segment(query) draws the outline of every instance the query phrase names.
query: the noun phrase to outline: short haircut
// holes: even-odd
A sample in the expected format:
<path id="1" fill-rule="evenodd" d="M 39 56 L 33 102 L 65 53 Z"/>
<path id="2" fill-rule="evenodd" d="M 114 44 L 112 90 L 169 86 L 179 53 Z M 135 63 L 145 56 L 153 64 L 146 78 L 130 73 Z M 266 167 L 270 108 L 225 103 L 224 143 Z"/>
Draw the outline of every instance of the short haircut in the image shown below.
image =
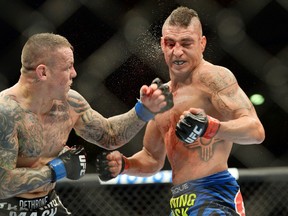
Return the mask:
<path id="1" fill-rule="evenodd" d="M 64 37 L 60 35 L 52 33 L 40 33 L 38 34 L 32 35 L 27 41 L 24 46 L 22 50 L 21 59 L 22 67 L 21 71 L 26 71 L 33 70 L 40 64 L 49 64 L 50 59 L 49 58 L 52 53 L 56 51 L 60 48 L 67 47 L 72 49 L 73 51 L 73 47 L 68 40 Z"/>

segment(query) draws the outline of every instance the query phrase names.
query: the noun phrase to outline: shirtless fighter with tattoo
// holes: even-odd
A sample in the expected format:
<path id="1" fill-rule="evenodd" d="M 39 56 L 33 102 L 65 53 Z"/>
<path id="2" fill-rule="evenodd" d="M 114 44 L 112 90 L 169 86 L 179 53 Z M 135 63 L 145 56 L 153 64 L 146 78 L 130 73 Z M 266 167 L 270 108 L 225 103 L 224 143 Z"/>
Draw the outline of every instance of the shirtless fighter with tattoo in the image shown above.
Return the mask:
<path id="1" fill-rule="evenodd" d="M 3 90 L 0 95 L 0 216 L 16 216 L 72 215 L 62 204 L 54 189 L 57 181 L 65 177 L 76 180 L 80 178 L 85 174 L 86 166 L 86 156 L 83 147 L 75 146 L 70 148 L 65 144 L 72 129 L 81 137 L 91 143 L 110 150 L 120 147 L 129 141 L 156 113 L 164 111 L 174 106 L 172 101 L 167 101 L 168 90 L 164 93 L 158 80 L 149 86 L 143 85 L 140 90 L 140 98 L 133 109 L 124 114 L 109 118 L 105 118 L 90 107 L 86 100 L 77 92 L 71 89 L 72 82 L 76 75 L 74 64 L 73 48 L 66 38 L 57 34 L 47 33 L 42 33 L 31 36 L 23 47 L 21 59 L 22 65 L 19 81 L 13 87 Z M 172 100 L 170 92 L 169 100 Z"/>
<path id="2" fill-rule="evenodd" d="M 206 38 L 202 34 L 202 28 L 197 12 L 186 7 L 178 7 L 167 18 L 162 28 L 161 47 L 168 67 L 171 80 L 167 83 L 172 91 L 174 102 L 174 107 L 165 113 L 157 115 L 154 119 L 148 122 L 141 151 L 128 158 L 115 151 L 98 160 L 98 168 L 107 179 L 116 176 L 121 172 L 125 174 L 136 176 L 147 176 L 157 173 L 163 166 L 167 154 L 172 170 L 172 179 L 174 185 L 171 190 L 172 196 L 170 202 L 171 212 L 170 216 L 183 216 L 238 215 L 245 216 L 245 210 L 239 186 L 234 178 L 229 174 L 227 162 L 233 143 L 246 145 L 251 144 L 260 144 L 265 138 L 264 128 L 258 118 L 254 108 L 247 96 L 239 86 L 233 73 L 227 68 L 209 63 L 202 57 L 206 44 Z M 111 173 L 104 172 L 105 159 Z"/>

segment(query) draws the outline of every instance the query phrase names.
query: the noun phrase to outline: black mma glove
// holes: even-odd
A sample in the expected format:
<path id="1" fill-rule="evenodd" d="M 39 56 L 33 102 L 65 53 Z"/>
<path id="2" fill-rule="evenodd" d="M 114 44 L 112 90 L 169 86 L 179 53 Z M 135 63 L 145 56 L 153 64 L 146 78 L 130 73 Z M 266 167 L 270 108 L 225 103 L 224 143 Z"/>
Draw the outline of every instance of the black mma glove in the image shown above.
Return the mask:
<path id="1" fill-rule="evenodd" d="M 176 126 L 176 131 L 175 131 L 178 138 L 182 141 L 188 144 L 190 144 L 194 142 L 198 137 L 203 137 L 209 139 L 213 138 L 216 134 L 217 133 L 220 126 L 220 121 L 210 116 L 204 114 L 200 112 L 200 113 L 195 114 L 189 113 L 185 115 L 183 119 L 178 122 Z"/>
<path id="2" fill-rule="evenodd" d="M 52 172 L 52 181 L 50 182 L 55 182 L 60 179 L 67 177 L 68 179 L 77 180 L 84 176 L 86 171 L 86 155 L 84 147 L 80 146 L 73 146 L 73 147 L 64 153 L 60 155 L 56 158 L 47 163 L 47 165 L 51 168 Z"/>
<path id="3" fill-rule="evenodd" d="M 114 178 L 109 170 L 108 162 L 109 162 L 106 157 L 110 152 L 106 151 L 104 151 L 102 152 L 96 156 L 96 161 L 95 166 L 96 164 L 96 173 L 97 173 L 99 178 L 103 181 L 107 181 Z"/>
<path id="4" fill-rule="evenodd" d="M 96 156 L 96 161 L 95 166 L 96 164 L 96 173 L 97 173 L 99 178 L 103 181 L 107 181 L 112 179 L 116 177 L 111 176 L 113 175 L 112 174 L 109 169 L 109 165 L 108 164 L 109 160 L 106 158 L 109 153 L 112 153 L 108 151 L 104 151 L 102 152 Z M 120 174 L 124 171 L 125 165 L 125 158 L 126 157 L 122 156 L 122 163 L 121 170 L 119 174 Z"/>
<path id="5" fill-rule="evenodd" d="M 157 84 L 158 88 L 159 89 L 161 90 L 163 95 L 165 96 L 165 100 L 167 104 L 166 106 L 161 109 L 158 113 L 161 113 L 166 111 L 170 109 L 174 106 L 173 99 L 173 95 L 170 91 L 170 89 L 168 85 L 169 84 L 163 84 L 163 83 L 160 78 L 155 78 L 152 82 L 152 84 Z"/>
<path id="6" fill-rule="evenodd" d="M 173 99 L 173 95 L 170 91 L 169 87 L 167 84 L 163 84 L 161 80 L 159 78 L 155 78 L 152 82 L 151 84 L 157 84 L 158 88 L 159 89 L 161 90 L 163 95 L 165 96 L 166 106 L 162 108 L 159 112 L 155 113 L 152 112 L 144 106 L 140 100 L 136 103 L 135 108 L 137 116 L 144 121 L 148 122 L 150 120 L 153 118 L 154 118 L 155 114 L 164 112 L 170 109 L 174 106 Z"/>

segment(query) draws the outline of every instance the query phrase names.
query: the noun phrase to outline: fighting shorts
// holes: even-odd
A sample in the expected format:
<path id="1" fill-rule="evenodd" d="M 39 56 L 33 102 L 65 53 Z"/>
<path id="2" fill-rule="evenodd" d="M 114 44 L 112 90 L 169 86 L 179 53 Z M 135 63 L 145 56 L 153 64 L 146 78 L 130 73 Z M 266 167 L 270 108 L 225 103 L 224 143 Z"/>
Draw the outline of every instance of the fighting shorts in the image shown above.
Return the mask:
<path id="1" fill-rule="evenodd" d="M 43 197 L 39 197 L 34 199 L 27 199 L 15 197 L 6 199 L 0 199 L 0 215 L 3 216 L 59 216 L 63 216 L 72 215 L 63 205 L 59 197 L 56 193 L 54 189 L 47 195 Z"/>
<path id="2" fill-rule="evenodd" d="M 245 210 L 243 201 L 239 186 L 234 177 L 227 171 L 223 171 L 200 179 L 189 181 L 179 185 L 174 186 L 171 188 L 172 196 L 170 200 L 170 204 L 171 212 L 170 216 L 245 216 Z"/>

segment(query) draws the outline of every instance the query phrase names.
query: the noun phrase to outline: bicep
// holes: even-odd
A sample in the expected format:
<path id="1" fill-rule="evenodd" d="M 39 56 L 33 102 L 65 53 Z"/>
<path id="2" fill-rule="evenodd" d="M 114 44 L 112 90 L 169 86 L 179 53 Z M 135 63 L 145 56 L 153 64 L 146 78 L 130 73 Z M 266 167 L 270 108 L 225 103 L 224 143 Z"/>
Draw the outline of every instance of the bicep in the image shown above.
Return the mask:
<path id="1" fill-rule="evenodd" d="M 4 106 L 6 107 L 1 107 L 0 116 L 0 167 L 7 170 L 11 170 L 15 168 L 16 166 L 17 159 L 18 153 L 19 148 L 18 143 L 16 123 L 20 117 L 19 116 L 19 112 L 13 108 L 8 105 Z"/>
<path id="2" fill-rule="evenodd" d="M 164 142 L 162 135 L 158 129 L 156 121 L 152 120 L 147 125 L 144 138 L 143 140 L 143 144 L 144 148 L 143 148 L 146 152 L 148 154 L 157 161 L 161 163 L 162 164 L 164 164 L 165 159 L 166 155 L 166 150 Z"/>
<path id="3" fill-rule="evenodd" d="M 18 149 L 17 145 L 13 142 L 9 142 L 8 140 L 4 139 L 3 141 L 3 138 L 0 142 L 1 142 L 0 147 L 0 179 L 1 183 L 0 190 L 0 199 L 10 195 L 10 191 L 16 187 L 15 185 L 15 181 L 18 181 L 22 178 L 14 178 L 13 174 L 12 176 L 11 174 L 16 168 Z M 11 184 L 12 181 L 12 186 Z"/>
<path id="4" fill-rule="evenodd" d="M 107 122 L 105 118 L 100 114 L 97 111 L 93 110 L 89 104 L 78 92 L 74 91 L 70 91 L 69 93 L 68 102 L 72 110 L 75 120 L 74 129 L 76 133 L 84 139 L 90 142 L 94 143 L 100 141 L 104 133 L 104 128 L 107 128 Z"/>
<path id="5" fill-rule="evenodd" d="M 18 151 L 18 144 L 14 141 L 5 140 L 1 140 L 0 151 L 0 156 L 1 154 L 0 161 L 0 167 L 6 170 L 11 170 L 15 168 L 16 167 Z"/>
<path id="6" fill-rule="evenodd" d="M 5 182 L 5 187 L 9 186 L 9 180 L 13 178 L 10 176 L 9 172 L 16 169 L 18 153 L 19 149 L 18 145 L 18 141 L 15 130 L 12 126 L 12 122 L 8 123 L 4 122 L 6 121 L 1 121 L 0 126 L 0 176 L 1 182 Z M 3 190 L 2 186 L 0 190 Z M 1 198 L 3 194 L 0 194 Z M 0 117 L 2 114 L 1 112 Z"/>
<path id="7" fill-rule="evenodd" d="M 163 141 L 162 140 L 160 136 L 160 134 L 157 128 L 156 127 L 155 121 L 151 120 L 147 125 L 145 132 L 143 145 L 143 149 L 140 151 L 134 154 L 133 156 L 129 157 L 130 165 L 128 171 L 125 171 L 126 174 L 140 176 L 148 176 L 152 175 L 156 173 L 163 168 L 165 160 L 166 152 Z"/>
<path id="8" fill-rule="evenodd" d="M 214 106 L 223 117 L 229 119 L 233 119 L 241 116 L 238 115 L 250 115 L 254 113 L 254 109 L 249 99 L 245 93 L 239 86 L 237 82 L 235 82 L 231 84 L 215 93 L 212 97 L 212 102 Z"/>

